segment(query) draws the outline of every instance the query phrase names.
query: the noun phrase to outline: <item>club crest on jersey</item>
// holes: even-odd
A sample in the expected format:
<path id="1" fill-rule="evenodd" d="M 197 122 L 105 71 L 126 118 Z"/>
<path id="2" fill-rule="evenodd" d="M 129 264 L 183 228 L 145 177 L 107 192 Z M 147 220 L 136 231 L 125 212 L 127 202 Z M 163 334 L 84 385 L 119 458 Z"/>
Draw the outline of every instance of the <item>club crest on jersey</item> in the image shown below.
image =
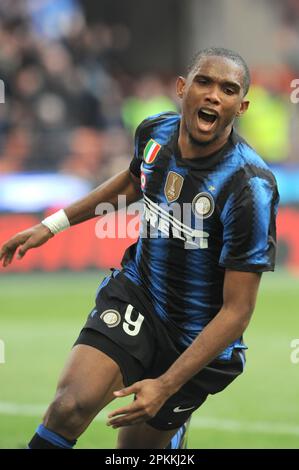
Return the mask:
<path id="1" fill-rule="evenodd" d="M 209 217 L 213 214 L 215 207 L 214 199 L 213 198 L 209 193 L 205 192 L 201 192 L 195 196 L 192 202 L 192 210 L 195 215 L 201 218 L 205 219 Z"/>
<path id="2" fill-rule="evenodd" d="M 119 324 L 121 320 L 121 316 L 119 312 L 115 310 L 111 309 L 104 311 L 100 316 L 100 317 L 106 325 L 110 328 L 115 327 Z"/>
<path id="3" fill-rule="evenodd" d="M 156 140 L 150 139 L 147 143 L 145 148 L 144 149 L 144 161 L 149 164 L 153 163 L 161 147 L 162 146 L 155 141 Z"/>
<path id="4" fill-rule="evenodd" d="M 184 180 L 184 178 L 179 174 L 175 172 L 171 171 L 170 171 L 167 176 L 166 182 L 165 184 L 164 191 L 166 198 L 169 204 L 170 203 L 176 201 L 179 197 L 181 192 Z"/>

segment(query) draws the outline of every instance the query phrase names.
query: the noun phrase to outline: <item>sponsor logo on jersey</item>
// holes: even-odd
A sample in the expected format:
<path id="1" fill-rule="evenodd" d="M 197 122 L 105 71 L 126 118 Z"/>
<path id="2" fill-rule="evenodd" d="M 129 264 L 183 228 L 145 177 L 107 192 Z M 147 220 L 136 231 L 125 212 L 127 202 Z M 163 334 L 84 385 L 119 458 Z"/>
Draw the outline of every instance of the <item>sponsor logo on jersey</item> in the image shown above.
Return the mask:
<path id="1" fill-rule="evenodd" d="M 121 316 L 119 312 L 115 310 L 111 309 L 104 311 L 100 316 L 100 317 L 106 325 L 110 328 L 115 327 L 119 324 L 121 320 Z"/>
<path id="2" fill-rule="evenodd" d="M 170 203 L 176 201 L 179 197 L 181 192 L 184 180 L 184 178 L 179 174 L 175 172 L 171 171 L 170 171 L 167 176 L 166 182 L 165 184 L 164 191 L 166 198 L 169 204 Z"/>
<path id="3" fill-rule="evenodd" d="M 161 145 L 154 140 L 152 139 L 150 139 L 146 145 L 145 149 L 144 150 L 144 158 L 145 162 L 149 164 L 153 163 L 161 147 Z"/>
<path id="4" fill-rule="evenodd" d="M 213 198 L 209 193 L 205 192 L 201 192 L 195 196 L 192 202 L 192 209 L 194 214 L 199 217 L 205 219 L 209 217 L 213 214 L 215 207 L 214 199 Z"/>
<path id="5" fill-rule="evenodd" d="M 195 406 L 190 407 L 186 408 L 182 408 L 179 406 L 176 407 L 172 410 L 176 413 L 185 412 L 191 410 L 195 408 Z"/>
<path id="6" fill-rule="evenodd" d="M 209 233 L 206 232 L 198 228 L 193 228 L 180 221 L 183 220 L 189 220 L 191 225 L 191 214 L 192 216 L 191 204 L 185 204 L 183 210 L 179 203 L 175 203 L 169 206 L 166 203 L 160 204 L 155 203 L 144 193 L 144 221 L 150 225 L 150 231 L 149 236 L 147 230 L 141 231 L 140 236 L 143 237 L 159 238 L 159 234 L 156 232 L 161 232 L 161 238 L 176 238 L 185 241 L 185 249 L 204 249 L 208 248 L 208 241 Z M 198 226 L 202 227 L 202 222 L 200 218 Z"/>

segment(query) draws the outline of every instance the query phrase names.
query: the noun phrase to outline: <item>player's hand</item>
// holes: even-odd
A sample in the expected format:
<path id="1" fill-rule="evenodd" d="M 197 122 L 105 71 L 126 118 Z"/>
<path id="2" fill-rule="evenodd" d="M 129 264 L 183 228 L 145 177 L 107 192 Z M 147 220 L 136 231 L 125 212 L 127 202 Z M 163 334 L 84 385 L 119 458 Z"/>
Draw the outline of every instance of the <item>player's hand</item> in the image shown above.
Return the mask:
<path id="1" fill-rule="evenodd" d="M 43 244 L 47 241 L 54 236 L 50 230 L 47 227 L 40 223 L 40 224 L 34 226 L 17 234 L 7 241 L 2 247 L 0 251 L 0 261 L 2 260 L 3 267 L 7 267 L 12 261 L 14 256 L 17 249 L 21 246 L 17 254 L 17 259 L 23 258 L 25 254 L 29 249 L 41 246 Z"/>
<path id="2" fill-rule="evenodd" d="M 112 412 L 108 416 L 108 420 L 107 425 L 116 428 L 140 423 L 148 420 L 155 416 L 171 394 L 169 392 L 158 379 L 148 379 L 138 382 L 137 382 L 130 386 L 113 393 L 117 397 L 122 397 L 130 395 L 134 393 L 136 398 L 131 404 L 118 409 Z"/>

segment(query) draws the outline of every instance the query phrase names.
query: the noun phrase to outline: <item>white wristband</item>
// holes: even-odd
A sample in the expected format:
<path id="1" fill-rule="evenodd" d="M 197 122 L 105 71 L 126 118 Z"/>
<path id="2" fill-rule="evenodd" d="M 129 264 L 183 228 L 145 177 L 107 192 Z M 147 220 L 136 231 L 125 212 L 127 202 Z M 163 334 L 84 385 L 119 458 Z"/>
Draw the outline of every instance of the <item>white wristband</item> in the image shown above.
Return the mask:
<path id="1" fill-rule="evenodd" d="M 60 210 L 41 221 L 42 224 L 49 228 L 49 229 L 54 235 L 70 227 L 70 223 L 68 218 L 64 210 L 62 209 Z"/>

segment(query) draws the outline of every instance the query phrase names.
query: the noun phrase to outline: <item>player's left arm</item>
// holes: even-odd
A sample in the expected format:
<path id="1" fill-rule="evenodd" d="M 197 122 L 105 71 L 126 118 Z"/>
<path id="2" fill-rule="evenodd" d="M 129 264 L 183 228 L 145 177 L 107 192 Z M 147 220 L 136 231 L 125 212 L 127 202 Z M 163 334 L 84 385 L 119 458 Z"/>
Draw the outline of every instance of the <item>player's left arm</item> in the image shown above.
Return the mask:
<path id="1" fill-rule="evenodd" d="M 169 397 L 175 393 L 190 379 L 215 358 L 230 344 L 242 335 L 249 323 L 252 314 L 254 310 L 261 274 L 257 273 L 226 270 L 225 275 L 223 295 L 223 306 L 214 318 L 203 330 L 193 342 L 165 373 L 157 379 L 150 379 L 137 382 L 131 386 L 115 393 L 117 397 L 126 396 L 134 393 L 137 399 L 131 404 L 109 414 L 110 423 L 114 428 L 146 421 L 155 415 Z"/>

